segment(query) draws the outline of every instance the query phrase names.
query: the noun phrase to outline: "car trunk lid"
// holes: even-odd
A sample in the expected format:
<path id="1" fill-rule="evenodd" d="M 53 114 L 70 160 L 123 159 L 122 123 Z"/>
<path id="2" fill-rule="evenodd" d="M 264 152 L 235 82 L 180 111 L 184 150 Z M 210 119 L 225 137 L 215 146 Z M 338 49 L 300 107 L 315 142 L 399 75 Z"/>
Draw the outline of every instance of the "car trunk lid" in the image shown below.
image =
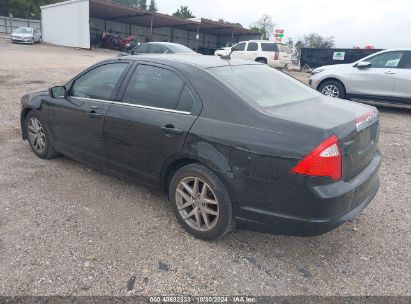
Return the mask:
<path id="1" fill-rule="evenodd" d="M 342 176 L 344 180 L 348 180 L 363 170 L 371 161 L 377 148 L 379 129 L 379 115 L 377 110 L 373 107 L 349 101 L 320 96 L 320 97 L 298 102 L 263 109 L 268 114 L 288 120 L 318 128 L 331 134 L 335 134 L 338 138 L 342 155 Z M 320 143 L 313 143 L 314 148 Z"/>

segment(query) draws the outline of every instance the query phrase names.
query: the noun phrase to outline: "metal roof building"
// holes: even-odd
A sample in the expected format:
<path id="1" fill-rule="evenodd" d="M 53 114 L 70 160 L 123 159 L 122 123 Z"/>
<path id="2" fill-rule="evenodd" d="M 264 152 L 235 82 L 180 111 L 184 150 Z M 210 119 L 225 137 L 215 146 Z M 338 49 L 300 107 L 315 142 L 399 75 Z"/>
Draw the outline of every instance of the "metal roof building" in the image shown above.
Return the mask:
<path id="1" fill-rule="evenodd" d="M 104 31 L 116 33 L 122 38 L 135 34 L 140 42 L 155 41 L 163 41 L 179 43 L 187 46 L 194 50 L 214 50 L 229 43 L 233 43 L 243 40 L 258 39 L 260 34 L 230 23 L 224 23 L 202 18 L 186 19 L 139 9 L 107 0 L 71 0 L 41 7 L 43 39 L 46 42 L 58 45 L 86 48 L 90 48 L 92 41 Z"/>

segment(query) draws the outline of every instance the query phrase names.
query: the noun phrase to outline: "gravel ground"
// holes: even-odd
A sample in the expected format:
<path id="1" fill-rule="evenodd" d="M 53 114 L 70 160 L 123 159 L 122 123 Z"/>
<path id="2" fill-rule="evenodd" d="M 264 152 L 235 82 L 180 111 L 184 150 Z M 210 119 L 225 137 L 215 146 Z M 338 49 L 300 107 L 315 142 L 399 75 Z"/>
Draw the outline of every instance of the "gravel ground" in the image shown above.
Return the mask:
<path id="1" fill-rule="evenodd" d="M 115 52 L 101 50 L 93 51 L 79 50 L 47 45 L 12 45 L 3 35 L 0 39 L 0 148 L 0 295 L 161 295 L 180 294 L 203 295 L 233 295 L 237 294 L 268 295 L 410 295 L 410 256 L 411 148 L 411 111 L 381 108 L 381 128 L 380 147 L 385 158 L 380 171 L 381 188 L 374 201 L 359 217 L 323 236 L 307 238 L 280 236 L 237 230 L 218 242 L 209 243 L 194 239 L 181 229 L 161 195 L 129 181 L 117 179 L 63 157 L 48 161 L 41 160 L 32 153 L 27 142 L 21 140 L 19 125 L 20 98 L 24 93 L 64 82 L 85 68 L 100 60 L 113 56 Z M 135 282 L 130 292 L 127 288 L 128 282 L 134 276 Z M 306 78 L 306 74 L 297 74 L 300 79 Z"/>

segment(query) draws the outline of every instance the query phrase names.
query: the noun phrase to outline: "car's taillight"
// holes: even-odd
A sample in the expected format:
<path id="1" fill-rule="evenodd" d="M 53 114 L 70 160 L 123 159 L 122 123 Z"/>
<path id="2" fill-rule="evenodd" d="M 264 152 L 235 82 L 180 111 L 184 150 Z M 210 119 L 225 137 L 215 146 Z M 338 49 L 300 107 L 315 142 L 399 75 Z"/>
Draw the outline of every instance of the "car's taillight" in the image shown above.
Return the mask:
<path id="1" fill-rule="evenodd" d="M 279 58 L 279 52 L 275 52 L 274 56 L 274 60 L 278 60 Z"/>
<path id="2" fill-rule="evenodd" d="M 324 141 L 311 152 L 300 161 L 291 171 L 293 173 L 312 176 L 327 176 L 335 180 L 341 179 L 342 171 L 342 159 L 338 139 L 335 134 Z"/>

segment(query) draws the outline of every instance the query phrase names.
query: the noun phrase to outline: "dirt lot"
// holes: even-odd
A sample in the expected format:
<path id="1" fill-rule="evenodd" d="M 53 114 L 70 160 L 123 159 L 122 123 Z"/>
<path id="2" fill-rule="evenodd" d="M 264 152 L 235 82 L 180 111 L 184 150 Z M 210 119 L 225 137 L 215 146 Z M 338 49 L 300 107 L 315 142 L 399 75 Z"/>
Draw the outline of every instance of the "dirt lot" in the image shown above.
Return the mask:
<path id="1" fill-rule="evenodd" d="M 208 243 L 194 239 L 181 229 L 162 196 L 139 185 L 104 174 L 63 157 L 48 161 L 41 160 L 32 153 L 27 142 L 21 140 L 19 125 L 20 98 L 24 93 L 63 83 L 87 66 L 116 54 L 109 51 L 86 51 L 46 45 L 12 45 L 4 37 L 0 37 L 0 176 L 0 295 L 129 295 L 163 295 L 167 294 L 218 295 L 250 294 L 257 295 L 410 295 L 411 278 L 410 274 L 411 132 L 411 111 L 381 108 L 381 132 L 380 145 L 384 158 L 381 170 L 381 189 L 372 204 L 356 219 L 323 236 L 308 238 L 289 237 L 243 231 L 236 231 L 219 242 Z M 127 283 L 132 276 L 136 277 L 133 291 L 127 291 Z"/>

